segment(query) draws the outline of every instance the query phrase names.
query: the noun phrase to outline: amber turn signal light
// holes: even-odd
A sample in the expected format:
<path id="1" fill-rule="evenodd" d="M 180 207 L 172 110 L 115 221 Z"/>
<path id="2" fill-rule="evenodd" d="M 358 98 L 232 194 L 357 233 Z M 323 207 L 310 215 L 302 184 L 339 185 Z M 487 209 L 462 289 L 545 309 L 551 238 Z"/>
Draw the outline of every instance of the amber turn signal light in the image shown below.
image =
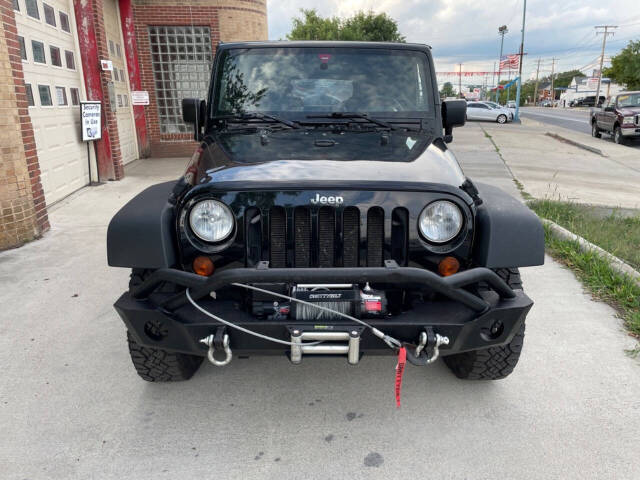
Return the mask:
<path id="1" fill-rule="evenodd" d="M 192 266 L 195 273 L 202 276 L 209 276 L 213 274 L 214 270 L 214 264 L 209 257 L 199 256 L 194 259 Z"/>
<path id="2" fill-rule="evenodd" d="M 438 270 L 439 274 L 446 277 L 457 273 L 460 267 L 459 261 L 455 257 L 447 256 L 440 261 L 438 266 Z"/>

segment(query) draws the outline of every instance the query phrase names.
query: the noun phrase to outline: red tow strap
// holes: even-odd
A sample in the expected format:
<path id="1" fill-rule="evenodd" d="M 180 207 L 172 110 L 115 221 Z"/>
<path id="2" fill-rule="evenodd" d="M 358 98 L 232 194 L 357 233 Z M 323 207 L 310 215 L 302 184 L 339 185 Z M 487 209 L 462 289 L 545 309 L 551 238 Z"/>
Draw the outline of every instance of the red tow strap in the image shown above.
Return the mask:
<path id="1" fill-rule="evenodd" d="M 404 370 L 406 363 L 406 347 L 400 347 L 398 354 L 398 362 L 396 367 L 395 388 L 396 405 L 399 409 L 401 406 L 401 393 L 402 379 Z"/>

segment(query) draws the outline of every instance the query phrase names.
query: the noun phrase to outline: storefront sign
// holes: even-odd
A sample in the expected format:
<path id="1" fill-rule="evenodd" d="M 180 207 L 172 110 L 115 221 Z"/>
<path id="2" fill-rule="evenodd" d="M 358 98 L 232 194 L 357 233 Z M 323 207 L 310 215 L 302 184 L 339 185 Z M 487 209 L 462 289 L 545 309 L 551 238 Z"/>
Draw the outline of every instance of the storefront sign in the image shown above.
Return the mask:
<path id="1" fill-rule="evenodd" d="M 82 101 L 80 110 L 81 116 L 82 141 L 92 141 L 101 139 L 101 102 L 97 101 Z"/>
<path id="2" fill-rule="evenodd" d="M 132 91 L 131 93 L 131 97 L 132 105 L 149 105 L 149 95 L 148 91 Z"/>
<path id="3" fill-rule="evenodd" d="M 102 71 L 113 71 L 113 65 L 111 60 L 107 60 L 103 59 L 101 61 L 101 65 Z"/>

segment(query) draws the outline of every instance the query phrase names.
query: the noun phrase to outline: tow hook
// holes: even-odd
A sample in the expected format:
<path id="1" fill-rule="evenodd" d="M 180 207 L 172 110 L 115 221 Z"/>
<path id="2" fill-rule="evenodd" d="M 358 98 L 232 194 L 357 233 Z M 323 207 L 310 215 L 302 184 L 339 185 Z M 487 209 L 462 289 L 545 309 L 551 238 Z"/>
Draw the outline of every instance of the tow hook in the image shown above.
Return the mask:
<path id="1" fill-rule="evenodd" d="M 213 365 L 221 367 L 230 363 L 232 359 L 232 352 L 229 345 L 229 336 L 225 332 L 224 327 L 219 327 L 217 330 L 215 335 L 210 335 L 200 340 L 200 342 L 208 346 L 207 358 Z M 224 360 L 217 360 L 214 356 L 215 350 L 224 350 L 226 356 Z"/>
<path id="2" fill-rule="evenodd" d="M 414 365 L 423 366 L 433 363 L 439 356 L 439 347 L 442 345 L 449 345 L 449 338 L 446 336 L 442 336 L 434 332 L 432 328 L 428 327 L 426 330 L 420 333 L 418 345 L 416 347 L 414 352 L 407 348 L 407 360 Z"/>

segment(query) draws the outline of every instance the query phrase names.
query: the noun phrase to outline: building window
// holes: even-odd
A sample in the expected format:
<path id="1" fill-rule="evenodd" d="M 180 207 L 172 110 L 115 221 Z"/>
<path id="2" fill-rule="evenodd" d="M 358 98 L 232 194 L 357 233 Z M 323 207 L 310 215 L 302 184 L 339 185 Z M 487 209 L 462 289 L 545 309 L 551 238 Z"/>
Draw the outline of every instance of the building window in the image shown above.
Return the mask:
<path id="1" fill-rule="evenodd" d="M 116 49 L 116 53 L 118 57 L 119 57 L 123 56 L 121 54 L 121 49 L 120 44 L 117 44 L 115 45 Z"/>
<path id="2" fill-rule="evenodd" d="M 123 95 L 124 106 L 127 107 L 129 106 L 129 102 L 128 95 L 124 94 L 126 95 Z"/>
<path id="3" fill-rule="evenodd" d="M 33 61 L 37 63 L 46 63 L 45 52 L 43 43 L 38 41 L 32 40 L 32 45 Z"/>
<path id="4" fill-rule="evenodd" d="M 44 3 L 43 4 L 44 15 L 45 17 L 45 22 L 49 25 L 56 27 L 56 21 L 54 8 Z"/>
<path id="5" fill-rule="evenodd" d="M 191 131 L 191 127 L 187 126 L 182 120 L 181 104 L 182 98 L 202 98 L 206 97 L 212 59 L 212 53 L 210 31 L 209 27 L 185 26 L 176 27 L 164 26 L 149 27 L 149 33 L 153 71 L 161 133 L 185 133 Z"/>
<path id="6" fill-rule="evenodd" d="M 64 106 L 68 105 L 66 91 L 65 87 L 56 86 L 55 89 L 56 87 L 57 104 L 60 106 Z"/>
<path id="7" fill-rule="evenodd" d="M 119 81 L 118 69 L 114 67 L 113 74 L 115 81 Z"/>
<path id="8" fill-rule="evenodd" d="M 111 54 L 111 55 L 115 55 L 115 53 L 114 42 L 111 40 L 109 40 L 109 50 Z"/>
<path id="9" fill-rule="evenodd" d="M 27 55 L 24 37 L 20 36 L 18 36 L 19 45 L 20 47 L 21 59 L 23 60 L 27 60 Z"/>
<path id="10" fill-rule="evenodd" d="M 28 102 L 28 106 L 35 106 L 35 104 L 32 89 L 31 84 L 25 84 L 26 94 Z"/>
<path id="11" fill-rule="evenodd" d="M 50 46 L 50 53 L 51 61 L 52 65 L 60 67 L 62 67 L 61 53 L 59 48 L 54 46 Z"/>
<path id="12" fill-rule="evenodd" d="M 25 0 L 26 10 L 28 15 L 36 19 L 40 19 L 38 6 L 37 4 L 37 0 Z"/>
<path id="13" fill-rule="evenodd" d="M 18 0 L 13 0 L 13 9 L 17 11 L 20 11 L 19 3 Z"/>
<path id="14" fill-rule="evenodd" d="M 47 85 L 38 85 L 38 88 L 40 100 L 40 105 L 43 106 L 52 106 L 52 100 L 51 96 L 50 87 Z"/>
<path id="15" fill-rule="evenodd" d="M 75 70 L 75 62 L 74 53 L 71 51 L 65 50 L 65 55 L 66 65 L 68 69 Z"/>
<path id="16" fill-rule="evenodd" d="M 60 11 L 59 13 L 61 29 L 66 32 L 70 33 L 70 27 L 69 18 L 67 14 L 63 12 Z"/>
<path id="17" fill-rule="evenodd" d="M 80 102 L 79 101 L 79 92 L 77 88 L 70 88 L 71 101 L 73 106 L 78 106 Z"/>
<path id="18" fill-rule="evenodd" d="M 122 108 L 123 106 L 123 104 L 122 95 L 118 94 L 117 97 L 117 104 L 118 108 Z"/>
<path id="19" fill-rule="evenodd" d="M 121 68 L 120 71 L 120 78 L 122 82 L 125 82 L 126 81 L 124 72 Z"/>

